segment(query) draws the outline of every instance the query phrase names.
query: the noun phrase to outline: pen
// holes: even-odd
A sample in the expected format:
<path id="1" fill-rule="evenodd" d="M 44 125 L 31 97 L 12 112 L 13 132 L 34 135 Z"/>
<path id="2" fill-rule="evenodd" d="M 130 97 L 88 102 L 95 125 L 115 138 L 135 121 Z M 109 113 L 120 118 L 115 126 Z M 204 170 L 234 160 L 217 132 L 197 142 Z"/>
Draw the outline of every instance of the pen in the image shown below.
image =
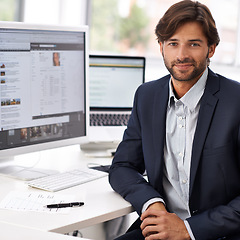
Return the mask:
<path id="1" fill-rule="evenodd" d="M 61 208 L 72 207 L 76 207 L 84 205 L 84 203 L 82 202 L 73 202 L 69 203 L 65 203 L 53 204 L 46 205 L 45 207 L 50 208 Z"/>

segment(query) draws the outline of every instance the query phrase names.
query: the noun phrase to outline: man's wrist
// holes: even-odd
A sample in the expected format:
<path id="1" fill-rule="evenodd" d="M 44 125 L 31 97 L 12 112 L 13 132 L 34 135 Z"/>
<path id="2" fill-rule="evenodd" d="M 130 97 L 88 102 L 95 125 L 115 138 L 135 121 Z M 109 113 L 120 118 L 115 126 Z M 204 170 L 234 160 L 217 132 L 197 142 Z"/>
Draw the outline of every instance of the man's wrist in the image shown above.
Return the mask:
<path id="1" fill-rule="evenodd" d="M 190 226 L 187 220 L 184 220 L 184 223 L 188 232 L 188 235 L 191 237 L 188 239 L 195 240 L 195 238 L 192 231 Z"/>
<path id="2" fill-rule="evenodd" d="M 152 199 L 151 199 L 144 204 L 142 209 L 142 213 L 147 210 L 147 209 L 150 205 L 154 203 L 159 202 L 163 203 L 165 207 L 165 204 L 163 200 L 164 199 L 158 198 L 154 198 Z"/>
<path id="3" fill-rule="evenodd" d="M 162 211 L 166 211 L 165 205 L 161 202 L 157 202 L 150 204 L 147 209 L 151 208 L 154 209 L 161 210 Z"/>

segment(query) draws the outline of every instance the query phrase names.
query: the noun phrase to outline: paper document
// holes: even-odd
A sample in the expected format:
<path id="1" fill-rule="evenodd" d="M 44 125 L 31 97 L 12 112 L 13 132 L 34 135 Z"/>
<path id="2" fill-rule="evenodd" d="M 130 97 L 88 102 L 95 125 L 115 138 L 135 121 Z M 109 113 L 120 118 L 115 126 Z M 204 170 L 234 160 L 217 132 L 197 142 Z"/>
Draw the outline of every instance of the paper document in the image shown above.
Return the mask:
<path id="1" fill-rule="evenodd" d="M 74 196 L 72 195 L 60 195 L 52 193 L 40 192 L 31 192 L 29 191 L 25 192 L 15 191 L 11 191 L 0 203 L 0 208 L 3 209 L 13 210 L 26 211 L 30 211 L 60 213 L 65 213 L 71 210 L 68 208 L 52 208 L 50 209 L 45 207 L 46 205 L 51 204 L 70 202 L 74 201 Z"/>

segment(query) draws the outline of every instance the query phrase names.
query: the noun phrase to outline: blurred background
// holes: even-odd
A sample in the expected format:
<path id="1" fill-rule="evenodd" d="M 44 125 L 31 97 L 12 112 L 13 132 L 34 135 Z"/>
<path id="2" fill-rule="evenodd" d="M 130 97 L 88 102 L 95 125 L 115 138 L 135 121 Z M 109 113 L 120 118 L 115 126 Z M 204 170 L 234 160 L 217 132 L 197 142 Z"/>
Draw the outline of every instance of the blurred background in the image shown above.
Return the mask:
<path id="1" fill-rule="evenodd" d="M 0 0 L 0 21 L 17 21 L 41 24 L 56 24 L 73 26 L 88 25 L 90 30 L 89 41 L 90 53 L 145 56 L 147 60 L 146 71 L 146 82 L 160 77 L 167 72 L 163 64 L 154 32 L 155 27 L 159 20 L 170 5 L 179 1 L 174 0 Z M 221 40 L 214 57 L 212 59 L 211 67 L 214 71 L 231 78 L 240 81 L 240 42 L 240 0 L 201 0 L 200 2 L 206 4 L 212 13 L 217 25 Z"/>

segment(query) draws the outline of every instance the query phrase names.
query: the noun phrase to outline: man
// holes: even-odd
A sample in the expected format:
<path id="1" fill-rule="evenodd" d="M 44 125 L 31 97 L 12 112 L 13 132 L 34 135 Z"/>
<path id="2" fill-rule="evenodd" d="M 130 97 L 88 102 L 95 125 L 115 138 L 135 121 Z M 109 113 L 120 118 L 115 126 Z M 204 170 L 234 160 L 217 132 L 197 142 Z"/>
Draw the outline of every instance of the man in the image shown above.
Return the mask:
<path id="1" fill-rule="evenodd" d="M 60 66 L 60 54 L 58 52 L 54 52 L 53 55 L 53 66 Z"/>
<path id="2" fill-rule="evenodd" d="M 215 23 L 209 10 L 205 5 L 189 0 L 184 0 L 170 7 L 158 24 L 155 31 L 157 36 L 164 62 L 170 74 L 158 80 L 145 83 L 136 92 L 132 114 L 123 138 L 116 152 L 110 171 L 109 177 L 111 186 L 128 201 L 132 204 L 141 218 L 131 227 L 130 231 L 118 239 L 154 239 L 169 240 L 195 239 L 199 240 L 212 239 L 240 239 L 240 133 L 239 129 L 240 119 L 240 84 L 212 72 L 208 67 L 210 59 L 214 54 L 219 38 Z M 146 170 L 148 182 L 142 175 Z"/>

